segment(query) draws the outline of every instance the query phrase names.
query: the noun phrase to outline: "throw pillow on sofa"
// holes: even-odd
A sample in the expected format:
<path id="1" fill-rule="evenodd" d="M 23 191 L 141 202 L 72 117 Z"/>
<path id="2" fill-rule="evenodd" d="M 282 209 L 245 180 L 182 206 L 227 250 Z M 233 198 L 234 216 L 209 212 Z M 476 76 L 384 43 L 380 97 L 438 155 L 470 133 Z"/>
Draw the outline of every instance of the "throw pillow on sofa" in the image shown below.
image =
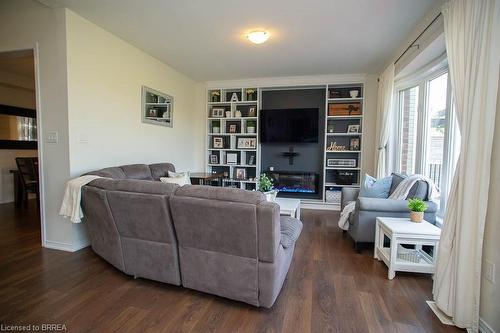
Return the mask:
<path id="1" fill-rule="evenodd" d="M 191 185 L 190 177 L 188 172 L 180 173 L 179 173 L 168 171 L 168 173 L 169 177 L 160 177 L 160 181 L 166 183 L 178 184 L 179 186 L 190 185 Z"/>
<path id="2" fill-rule="evenodd" d="M 359 196 L 362 197 L 381 198 L 385 199 L 389 197 L 392 181 L 392 177 L 391 176 L 380 179 L 377 179 L 366 174 L 363 177 Z"/>

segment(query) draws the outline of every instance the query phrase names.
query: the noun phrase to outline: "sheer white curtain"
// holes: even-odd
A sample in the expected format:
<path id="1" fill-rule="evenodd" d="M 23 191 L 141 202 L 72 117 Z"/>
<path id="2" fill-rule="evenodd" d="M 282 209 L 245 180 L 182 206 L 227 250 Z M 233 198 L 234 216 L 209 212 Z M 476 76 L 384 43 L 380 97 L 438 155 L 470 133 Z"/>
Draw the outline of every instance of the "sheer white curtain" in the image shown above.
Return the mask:
<path id="1" fill-rule="evenodd" d="M 481 260 L 485 219 L 487 207 L 491 156 L 494 130 L 499 66 L 499 11 L 499 2 L 494 0 L 451 0 L 444 4 L 443 9 L 445 37 L 452 91 L 454 98 L 457 118 L 461 134 L 461 150 L 449 197 L 440 244 L 433 291 L 437 306 L 452 319 L 457 326 L 470 329 L 474 332 L 478 331 Z"/>
<path id="2" fill-rule="evenodd" d="M 376 147 L 375 158 L 376 176 L 379 178 L 385 177 L 389 172 L 387 162 L 387 149 L 390 133 L 391 121 L 392 117 L 390 116 L 393 109 L 394 79 L 394 64 L 391 63 L 384 71 L 379 78 L 378 93 L 376 129 Z"/>

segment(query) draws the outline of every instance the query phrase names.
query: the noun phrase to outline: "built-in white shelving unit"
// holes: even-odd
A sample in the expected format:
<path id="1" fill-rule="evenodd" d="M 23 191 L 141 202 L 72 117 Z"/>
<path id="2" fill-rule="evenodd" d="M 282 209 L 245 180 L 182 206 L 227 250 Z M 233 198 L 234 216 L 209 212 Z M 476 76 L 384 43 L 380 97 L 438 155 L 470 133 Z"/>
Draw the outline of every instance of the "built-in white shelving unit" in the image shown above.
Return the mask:
<path id="1" fill-rule="evenodd" d="M 220 89 L 216 88 L 207 90 L 207 171 L 213 173 L 224 173 L 224 178 L 221 186 L 236 187 L 249 190 L 256 189 L 256 180 L 260 171 L 260 154 L 258 134 L 260 101 L 259 102 L 260 91 L 256 88 L 248 87 L 246 88 L 229 88 Z"/>
<path id="2" fill-rule="evenodd" d="M 207 89 L 206 118 L 207 141 L 206 148 L 206 167 L 208 172 L 215 173 L 222 173 L 226 176 L 222 181 L 222 186 L 229 186 L 252 190 L 256 188 L 256 178 L 262 172 L 266 172 L 260 170 L 261 158 L 261 151 L 259 135 L 259 115 L 262 103 L 262 91 L 269 89 L 277 89 L 277 87 L 267 88 L 263 86 L 253 87 L 219 88 L 211 87 Z M 364 83 L 341 83 L 325 84 L 318 85 L 326 89 L 325 106 L 325 121 L 323 167 L 323 178 L 321 199 L 303 199 L 303 205 L 310 207 L 319 207 L 337 209 L 340 199 L 340 192 L 343 187 L 359 187 L 362 173 L 362 162 L 363 112 L 365 108 Z M 254 139 L 255 146 L 244 148 L 237 144 L 239 139 Z M 349 125 L 356 125 L 358 130 L 349 132 Z M 238 178 L 238 170 L 244 170 L 244 177 Z M 354 89 L 358 95 L 354 98 L 350 95 Z M 346 108 L 345 112 L 332 110 Z M 247 94 L 249 90 L 253 92 L 251 96 Z M 286 85 L 287 89 L 296 88 Z M 336 150 L 331 150 L 332 143 Z M 237 100 L 233 98 L 235 93 Z M 249 127 L 255 128 L 249 131 Z"/>
<path id="3" fill-rule="evenodd" d="M 352 84 L 330 84 L 326 86 L 325 139 L 323 186 L 324 195 L 323 196 L 325 203 L 337 205 L 340 203 L 340 192 L 343 187 L 359 187 L 361 177 L 362 155 L 363 118 L 364 104 L 364 84 L 360 83 Z"/>

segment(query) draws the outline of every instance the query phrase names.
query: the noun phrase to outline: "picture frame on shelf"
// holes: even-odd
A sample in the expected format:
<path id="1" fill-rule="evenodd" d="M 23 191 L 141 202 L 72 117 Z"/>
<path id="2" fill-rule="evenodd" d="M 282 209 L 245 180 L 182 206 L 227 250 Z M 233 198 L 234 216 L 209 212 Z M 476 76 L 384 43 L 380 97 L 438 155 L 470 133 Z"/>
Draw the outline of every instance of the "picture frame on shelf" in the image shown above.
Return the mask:
<path id="1" fill-rule="evenodd" d="M 225 108 L 219 107 L 214 107 L 212 108 L 211 117 L 214 118 L 223 118 L 224 116 Z"/>
<path id="2" fill-rule="evenodd" d="M 254 165 L 255 163 L 255 155 L 251 155 L 249 156 L 248 165 Z"/>
<path id="3" fill-rule="evenodd" d="M 210 164 L 219 164 L 218 159 L 218 155 L 214 154 L 211 154 L 209 158 L 210 160 Z"/>
<path id="4" fill-rule="evenodd" d="M 148 110 L 147 117 L 155 118 L 158 117 L 158 110 L 153 108 L 152 108 Z"/>
<path id="5" fill-rule="evenodd" d="M 328 158 L 327 161 L 327 167 L 354 167 L 352 168 L 356 167 L 357 162 L 356 159 L 342 159 L 332 158 Z"/>
<path id="6" fill-rule="evenodd" d="M 358 124 L 351 124 L 353 125 L 348 125 L 347 133 L 359 133 L 360 125 Z"/>
<path id="7" fill-rule="evenodd" d="M 248 117 L 256 117 L 256 107 L 254 106 L 250 106 L 248 109 Z"/>
<path id="8" fill-rule="evenodd" d="M 237 141 L 237 148 L 240 149 L 255 149 L 256 147 L 256 138 L 243 138 L 239 137 Z"/>
<path id="9" fill-rule="evenodd" d="M 227 164 L 231 164 L 236 165 L 237 163 L 238 155 L 235 153 L 227 153 L 226 156 L 226 162 Z"/>
<path id="10" fill-rule="evenodd" d="M 360 149 L 360 139 L 358 138 L 351 138 L 350 141 L 350 150 L 353 151 L 359 151 Z"/>
<path id="11" fill-rule="evenodd" d="M 233 134 L 237 132 L 237 125 L 235 124 L 230 124 L 229 127 L 229 133 L 233 133 Z"/>
<path id="12" fill-rule="evenodd" d="M 235 168 L 235 178 L 239 180 L 245 180 L 247 175 L 246 173 L 246 169 L 244 168 Z"/>
<path id="13" fill-rule="evenodd" d="M 212 138 L 212 146 L 213 148 L 222 149 L 224 148 L 224 141 L 223 137 L 220 137 L 216 136 Z"/>

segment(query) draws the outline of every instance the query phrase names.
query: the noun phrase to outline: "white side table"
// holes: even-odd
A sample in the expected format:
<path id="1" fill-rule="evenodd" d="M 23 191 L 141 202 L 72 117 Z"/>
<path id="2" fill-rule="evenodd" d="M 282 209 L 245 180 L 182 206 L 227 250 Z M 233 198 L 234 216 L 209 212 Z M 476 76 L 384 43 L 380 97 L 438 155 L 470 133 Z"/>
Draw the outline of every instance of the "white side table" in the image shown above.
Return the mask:
<path id="1" fill-rule="evenodd" d="M 374 252 L 374 258 L 381 260 L 388 266 L 388 279 L 394 279 L 396 271 L 401 271 L 427 273 L 434 274 L 441 229 L 425 221 L 418 223 L 411 222 L 408 218 L 395 218 L 377 217 L 376 222 L 376 228 Z M 384 247 L 384 236 L 390 239 L 390 247 Z M 410 245 L 411 249 L 402 247 L 401 244 Z"/>
<path id="2" fill-rule="evenodd" d="M 284 198 L 276 198 L 276 202 L 280 207 L 280 214 L 294 217 L 300 220 L 300 200 L 298 199 Z"/>

